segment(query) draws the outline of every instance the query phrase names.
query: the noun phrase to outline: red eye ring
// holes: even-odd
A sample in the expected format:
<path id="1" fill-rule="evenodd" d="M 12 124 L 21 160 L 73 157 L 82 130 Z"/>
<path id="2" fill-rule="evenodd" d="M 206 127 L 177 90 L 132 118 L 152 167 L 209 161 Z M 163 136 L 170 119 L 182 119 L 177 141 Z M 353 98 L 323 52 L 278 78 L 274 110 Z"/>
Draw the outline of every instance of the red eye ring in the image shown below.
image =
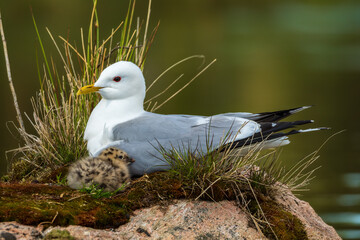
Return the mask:
<path id="1" fill-rule="evenodd" d="M 117 76 L 113 78 L 113 81 L 118 82 L 120 82 L 121 78 L 120 76 Z"/>

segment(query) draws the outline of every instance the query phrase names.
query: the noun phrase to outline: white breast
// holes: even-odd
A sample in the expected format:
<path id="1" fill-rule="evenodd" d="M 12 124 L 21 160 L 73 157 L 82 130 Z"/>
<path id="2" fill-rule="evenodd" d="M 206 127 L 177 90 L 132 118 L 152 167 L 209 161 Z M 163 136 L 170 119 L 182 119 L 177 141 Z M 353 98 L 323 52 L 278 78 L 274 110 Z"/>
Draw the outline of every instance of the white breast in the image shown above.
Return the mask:
<path id="1" fill-rule="evenodd" d="M 97 105 L 92 112 L 88 121 L 85 131 L 84 135 L 84 139 L 88 142 L 87 147 L 89 153 L 93 155 L 101 148 L 109 143 L 114 141 L 112 131 L 113 127 L 120 123 L 128 121 L 137 117 L 145 111 L 141 109 L 130 109 L 127 107 L 122 107 L 122 104 L 117 101 L 107 101 L 103 98 Z"/>

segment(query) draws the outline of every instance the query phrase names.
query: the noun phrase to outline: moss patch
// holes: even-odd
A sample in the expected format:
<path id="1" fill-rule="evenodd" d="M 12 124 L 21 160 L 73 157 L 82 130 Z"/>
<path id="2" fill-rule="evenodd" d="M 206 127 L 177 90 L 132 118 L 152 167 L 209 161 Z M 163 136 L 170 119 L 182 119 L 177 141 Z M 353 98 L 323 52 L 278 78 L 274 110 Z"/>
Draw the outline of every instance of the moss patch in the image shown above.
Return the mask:
<path id="1" fill-rule="evenodd" d="M 306 232 L 303 225 L 299 219 L 290 213 L 284 210 L 274 201 L 270 200 L 271 201 L 266 201 L 261 203 L 261 207 L 267 220 L 270 224 L 273 231 L 273 233 L 270 228 L 266 228 L 264 232 L 265 236 L 269 238 L 273 238 L 275 232 L 278 239 L 281 240 L 291 239 L 306 240 L 308 239 Z"/>
<path id="2" fill-rule="evenodd" d="M 70 233 L 66 230 L 53 229 L 53 230 L 46 235 L 44 239 L 45 240 L 75 240 L 75 238 L 74 237 L 70 235 Z"/>
<path id="3" fill-rule="evenodd" d="M 154 174 L 146 175 L 133 181 L 131 185 L 123 192 L 115 195 L 109 198 L 95 199 L 88 194 L 84 194 L 65 186 L 50 185 L 46 184 L 16 183 L 0 183 L 0 221 L 16 221 L 23 224 L 30 225 L 37 225 L 41 223 L 46 226 L 53 225 L 66 226 L 72 224 L 96 228 L 114 228 L 119 226 L 128 222 L 131 214 L 135 210 L 141 208 L 149 207 L 153 205 L 166 205 L 174 199 L 191 198 L 198 196 L 200 192 L 177 179 L 167 172 L 159 172 Z M 274 231 L 278 239 L 307 239 L 305 230 L 299 219 L 284 210 L 274 201 L 269 197 L 257 192 L 260 206 L 271 226 L 272 231 L 267 223 L 260 223 L 264 233 L 269 239 L 274 239 Z M 231 186 L 214 184 L 211 190 L 212 196 L 216 196 L 216 200 L 235 200 L 236 193 L 234 193 Z M 249 205 L 250 212 L 261 219 L 260 209 L 252 194 L 245 187 L 242 193 Z M 205 193 L 201 199 L 205 200 L 209 197 Z"/>
<path id="4" fill-rule="evenodd" d="M 94 199 L 88 194 L 84 194 L 64 186 L 49 185 L 45 184 L 22 183 L 0 183 L 0 221 L 16 221 L 23 224 L 30 225 L 37 225 L 41 223 L 47 225 L 55 225 L 66 226 L 72 224 L 96 228 L 100 228 L 117 227 L 122 224 L 128 222 L 131 212 L 139 208 L 148 207 L 155 204 L 165 204 L 169 200 L 183 198 L 187 195 L 180 182 L 170 177 L 164 171 L 140 178 L 134 181 L 126 191 L 106 199 Z"/>
<path id="5" fill-rule="evenodd" d="M 257 193 L 257 201 L 254 199 L 248 199 L 248 206 L 251 214 L 257 218 L 262 220 L 261 225 L 263 234 L 268 238 L 273 239 L 283 240 L 292 239 L 307 240 L 308 238 L 304 226 L 300 220 L 295 216 L 281 208 L 281 206 L 277 203 L 269 196 L 262 195 L 261 193 Z"/>

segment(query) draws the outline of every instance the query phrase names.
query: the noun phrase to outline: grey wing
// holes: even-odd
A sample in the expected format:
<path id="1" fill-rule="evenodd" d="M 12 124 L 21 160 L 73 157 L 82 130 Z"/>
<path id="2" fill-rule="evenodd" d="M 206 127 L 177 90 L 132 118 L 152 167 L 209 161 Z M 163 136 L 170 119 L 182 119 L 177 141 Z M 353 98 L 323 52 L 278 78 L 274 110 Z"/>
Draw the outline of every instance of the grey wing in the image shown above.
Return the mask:
<path id="1" fill-rule="evenodd" d="M 162 156 L 159 151 L 160 147 L 167 150 L 175 148 L 180 151 L 185 148 L 197 154 L 201 154 L 206 152 L 208 147 L 214 149 L 229 136 L 236 136 L 236 139 L 246 138 L 258 131 L 258 125 L 254 122 L 241 118 L 230 116 L 224 116 L 218 115 L 210 117 L 183 115 L 163 115 L 145 112 L 142 116 L 124 123 L 116 125 L 113 129 L 113 136 L 114 142 L 110 144 L 127 152 L 129 156 L 135 159 L 134 163 L 130 165 L 130 170 L 132 175 L 140 175 L 160 170 L 165 170 L 170 166 L 162 160 Z"/>
<path id="2" fill-rule="evenodd" d="M 218 139 L 228 132 L 232 133 L 237 132 L 240 130 L 238 138 L 244 138 L 250 136 L 259 130 L 259 125 L 252 121 L 238 116 L 234 116 L 223 114 L 207 117 L 202 116 L 180 115 L 165 115 L 146 112 L 144 114 L 132 120 L 116 125 L 113 129 L 113 140 L 121 140 L 127 142 L 138 142 L 151 140 L 155 139 L 160 140 L 162 139 L 176 141 L 181 140 L 199 141 L 203 142 L 205 135 L 210 135 L 217 139 Z"/>

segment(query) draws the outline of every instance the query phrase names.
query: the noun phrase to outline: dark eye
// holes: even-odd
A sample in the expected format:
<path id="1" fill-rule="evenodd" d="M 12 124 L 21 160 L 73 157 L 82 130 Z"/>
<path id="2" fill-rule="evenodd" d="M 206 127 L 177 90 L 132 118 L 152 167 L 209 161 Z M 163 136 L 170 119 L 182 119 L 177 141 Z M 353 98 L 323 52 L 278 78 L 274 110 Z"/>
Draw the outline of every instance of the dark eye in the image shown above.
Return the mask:
<path id="1" fill-rule="evenodd" d="M 113 81 L 118 82 L 122 79 L 121 78 L 120 76 L 117 76 L 113 78 Z"/>

